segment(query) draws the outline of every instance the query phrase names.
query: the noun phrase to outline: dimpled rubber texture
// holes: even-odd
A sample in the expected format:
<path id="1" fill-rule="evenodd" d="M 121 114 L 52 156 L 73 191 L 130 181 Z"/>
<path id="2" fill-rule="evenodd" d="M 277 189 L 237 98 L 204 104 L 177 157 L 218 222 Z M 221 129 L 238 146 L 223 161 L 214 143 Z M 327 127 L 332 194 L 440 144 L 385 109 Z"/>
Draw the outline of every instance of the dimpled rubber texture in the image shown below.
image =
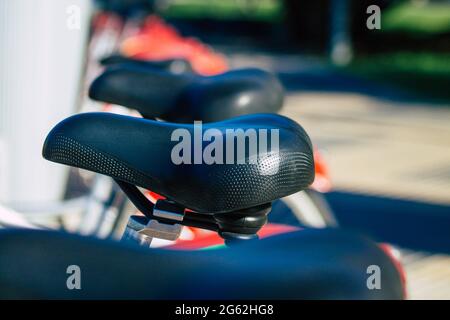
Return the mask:
<path id="1" fill-rule="evenodd" d="M 292 190 L 297 190 L 302 189 L 311 183 L 311 175 L 307 169 L 314 166 L 312 157 L 304 153 L 296 152 L 284 153 L 279 156 L 274 156 L 259 160 L 257 164 L 235 165 L 230 166 L 225 170 L 212 177 L 216 181 L 211 190 L 212 194 L 221 195 L 214 199 L 210 199 L 210 205 L 225 211 L 232 210 L 237 206 L 244 207 L 249 203 L 253 202 L 260 203 L 267 203 L 285 196 L 292 193 Z M 262 175 L 260 171 L 277 172 L 273 174 Z"/>
<path id="2" fill-rule="evenodd" d="M 106 155 L 103 153 L 83 145 L 72 139 L 58 134 L 47 146 L 47 150 L 52 150 L 45 156 L 51 161 L 76 167 L 81 168 L 103 174 L 127 182 L 132 182 L 137 185 L 147 185 L 151 183 L 146 176 L 110 155 Z"/>
<path id="3" fill-rule="evenodd" d="M 244 116 L 225 121 L 204 125 L 203 130 L 210 128 L 219 128 L 222 133 L 231 128 L 279 129 L 279 152 L 268 151 L 258 157 L 256 162 L 250 163 L 248 153 L 244 164 L 185 164 L 175 165 L 171 160 L 171 152 L 176 142 L 171 141 L 171 135 L 174 129 L 182 127 L 190 131 L 193 137 L 193 125 L 183 125 L 167 123 L 105 113 L 87 113 L 71 117 L 58 124 L 49 134 L 43 147 L 43 157 L 51 161 L 85 169 L 96 172 L 151 190 L 168 198 L 185 207 L 201 213 L 219 213 L 235 211 L 261 205 L 302 190 L 314 181 L 314 163 L 311 143 L 305 131 L 297 124 L 288 118 L 272 114 Z"/>

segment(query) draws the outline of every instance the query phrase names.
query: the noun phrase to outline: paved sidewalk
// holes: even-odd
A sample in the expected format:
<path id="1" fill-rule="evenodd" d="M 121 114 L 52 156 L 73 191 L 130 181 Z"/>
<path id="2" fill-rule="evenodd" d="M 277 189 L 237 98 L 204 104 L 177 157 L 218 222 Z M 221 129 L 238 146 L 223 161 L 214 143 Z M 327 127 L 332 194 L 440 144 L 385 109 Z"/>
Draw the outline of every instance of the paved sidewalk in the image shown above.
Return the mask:
<path id="1" fill-rule="evenodd" d="M 311 93 L 289 95 L 282 113 L 302 124 L 310 135 L 315 145 L 322 149 L 329 166 L 334 189 L 369 194 L 373 194 L 410 199 L 442 204 L 450 204 L 450 108 L 445 106 L 411 105 L 383 101 L 362 95 L 351 94 Z M 409 299 L 450 299 L 450 256 L 408 252 L 402 258 L 406 273 Z"/>
<path id="2" fill-rule="evenodd" d="M 316 146 L 321 149 L 329 166 L 334 190 L 414 200 L 446 205 L 450 205 L 450 106 L 440 106 L 408 101 L 409 92 L 400 93 L 393 88 L 339 75 L 328 69 L 318 59 L 296 55 L 265 54 L 256 52 L 236 53 L 228 52 L 233 67 L 260 67 L 282 74 L 285 85 L 289 90 L 282 113 L 292 118 L 304 126 Z M 407 251 L 402 258 L 407 278 L 409 299 L 450 299 L 450 256 Z"/>
<path id="3" fill-rule="evenodd" d="M 312 93 L 290 94 L 281 112 L 302 124 L 310 135 L 315 145 L 324 150 L 325 157 L 329 165 L 333 183 L 335 189 L 413 199 L 442 204 L 450 204 L 450 107 L 418 104 L 406 105 L 396 102 L 388 102 L 357 94 Z"/>
<path id="4" fill-rule="evenodd" d="M 415 92 L 403 92 L 385 85 L 351 77 L 335 72 L 326 66 L 323 61 L 315 57 L 291 54 L 264 53 L 259 51 L 237 52 L 230 48 L 222 48 L 229 55 L 232 68 L 249 67 L 259 67 L 278 73 L 289 90 L 282 113 L 296 120 L 304 126 L 311 137 L 314 144 L 323 149 L 329 165 L 335 189 L 419 200 L 442 204 L 450 204 L 450 106 L 411 102 Z"/>

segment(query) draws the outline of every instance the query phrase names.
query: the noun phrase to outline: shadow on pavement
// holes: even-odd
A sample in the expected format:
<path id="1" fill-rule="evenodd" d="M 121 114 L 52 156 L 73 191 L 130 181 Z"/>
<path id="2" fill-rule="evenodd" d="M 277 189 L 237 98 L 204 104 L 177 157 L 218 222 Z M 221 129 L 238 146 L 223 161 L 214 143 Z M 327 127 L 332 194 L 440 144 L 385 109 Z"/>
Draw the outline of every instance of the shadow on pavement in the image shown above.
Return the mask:
<path id="1" fill-rule="evenodd" d="M 312 69 L 310 70 L 304 70 L 296 72 L 279 72 L 278 76 L 283 84 L 287 92 L 301 91 L 349 93 L 355 93 L 369 96 L 384 100 L 396 102 L 406 102 L 410 104 L 429 102 L 429 100 L 407 91 L 400 88 L 382 84 L 377 82 L 364 79 L 329 69 L 320 69 L 316 70 Z"/>
<path id="2" fill-rule="evenodd" d="M 450 254 L 450 206 L 438 205 L 414 201 L 387 198 L 383 197 L 342 192 L 329 192 L 326 197 L 338 220 L 342 227 L 353 229 L 366 233 L 380 241 L 392 243 L 407 248 Z"/>

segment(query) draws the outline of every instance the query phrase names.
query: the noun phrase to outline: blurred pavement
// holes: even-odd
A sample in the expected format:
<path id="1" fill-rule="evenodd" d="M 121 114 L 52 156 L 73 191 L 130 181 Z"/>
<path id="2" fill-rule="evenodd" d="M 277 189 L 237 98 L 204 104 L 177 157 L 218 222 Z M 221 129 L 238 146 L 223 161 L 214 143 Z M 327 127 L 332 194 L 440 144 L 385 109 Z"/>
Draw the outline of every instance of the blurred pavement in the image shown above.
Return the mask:
<path id="1" fill-rule="evenodd" d="M 308 93 L 290 94 L 282 113 L 300 122 L 310 135 L 314 144 L 323 149 L 331 173 L 334 189 L 344 191 L 405 199 L 446 205 L 450 205 L 450 107 L 419 105 L 410 106 L 399 103 L 382 101 L 359 94 Z M 410 299 L 450 299 L 450 255 L 411 252 L 403 257 Z M 409 235 L 421 241 L 424 233 L 429 238 L 435 236 L 432 230 L 424 230 L 428 227 L 424 224 L 416 226 L 417 233 Z M 382 212 L 385 226 L 393 222 L 389 215 L 391 212 Z M 353 212 L 354 215 L 363 215 L 367 212 L 362 204 L 359 212 Z M 409 225 L 408 221 L 400 222 L 397 227 Z M 448 222 L 443 229 L 450 233 Z M 422 217 L 426 219 L 427 212 L 422 212 Z M 398 229 L 398 235 L 406 231 Z M 402 218 L 408 219 L 406 211 Z M 450 219 L 450 209 L 446 220 Z M 448 247 L 450 243 L 440 245 Z"/>
<path id="2" fill-rule="evenodd" d="M 450 106 L 427 103 L 414 98 L 414 93 L 401 91 L 379 84 L 338 74 L 326 68 L 320 60 L 296 55 L 285 55 L 263 54 L 255 52 L 235 53 L 231 51 L 226 54 L 231 57 L 232 67 L 261 67 L 277 72 L 288 92 L 282 113 L 299 122 L 309 133 L 314 145 L 320 149 L 328 163 L 334 190 L 326 197 L 342 225 L 367 232 L 379 240 L 411 247 L 415 250 L 402 250 L 410 299 L 450 299 Z"/>
<path id="3" fill-rule="evenodd" d="M 293 54 L 265 53 L 253 50 L 235 52 L 232 48 L 219 48 L 229 56 L 233 68 L 254 66 L 270 70 L 278 74 L 286 89 L 287 96 L 282 113 L 301 123 L 310 135 L 317 148 L 322 149 L 329 166 L 335 189 L 410 199 L 446 205 L 450 205 L 450 105 L 440 105 L 424 102 L 416 98 L 414 93 L 346 75 L 329 68 L 318 58 Z"/>
<path id="4" fill-rule="evenodd" d="M 450 204 L 450 107 L 430 105 L 408 105 L 403 103 L 382 101 L 359 94 L 337 93 L 305 93 L 288 95 L 283 113 L 301 123 L 310 135 L 315 145 L 324 150 L 335 189 L 386 195 L 393 197 L 408 198 L 442 204 Z"/>

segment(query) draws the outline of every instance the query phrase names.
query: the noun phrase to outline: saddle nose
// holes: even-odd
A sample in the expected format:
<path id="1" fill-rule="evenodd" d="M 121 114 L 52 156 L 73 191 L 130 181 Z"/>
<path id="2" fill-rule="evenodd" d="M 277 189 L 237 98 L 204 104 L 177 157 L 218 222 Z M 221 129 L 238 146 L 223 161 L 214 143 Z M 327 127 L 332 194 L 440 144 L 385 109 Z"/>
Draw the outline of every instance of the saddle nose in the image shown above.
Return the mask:
<path id="1" fill-rule="evenodd" d="M 48 135 L 43 150 L 43 156 L 48 160 L 101 173 L 125 182 L 151 190 L 185 207 L 201 213 L 224 213 L 261 205 L 302 190 L 312 183 L 314 178 L 314 168 L 313 153 L 309 137 L 300 125 L 285 117 L 273 114 L 259 114 L 239 117 L 229 120 L 201 125 L 168 123 L 106 113 L 86 113 L 73 116 L 59 123 Z"/>

